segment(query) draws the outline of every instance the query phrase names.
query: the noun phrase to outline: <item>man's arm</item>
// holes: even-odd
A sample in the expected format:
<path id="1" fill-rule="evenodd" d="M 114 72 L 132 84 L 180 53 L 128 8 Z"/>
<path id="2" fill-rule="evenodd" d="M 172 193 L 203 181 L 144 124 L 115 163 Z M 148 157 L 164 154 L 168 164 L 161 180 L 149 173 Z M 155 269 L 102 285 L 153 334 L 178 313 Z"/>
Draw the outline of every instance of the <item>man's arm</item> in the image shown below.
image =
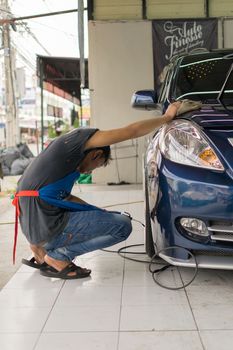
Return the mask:
<path id="1" fill-rule="evenodd" d="M 103 131 L 99 130 L 88 140 L 85 146 L 86 149 L 91 148 L 100 147 L 113 144 L 127 140 L 137 138 L 148 134 L 165 123 L 169 122 L 176 116 L 177 110 L 180 105 L 180 102 L 175 102 L 170 105 L 166 111 L 165 114 L 160 117 L 144 120 L 137 122 L 131 124 L 125 127 L 117 129 Z"/>

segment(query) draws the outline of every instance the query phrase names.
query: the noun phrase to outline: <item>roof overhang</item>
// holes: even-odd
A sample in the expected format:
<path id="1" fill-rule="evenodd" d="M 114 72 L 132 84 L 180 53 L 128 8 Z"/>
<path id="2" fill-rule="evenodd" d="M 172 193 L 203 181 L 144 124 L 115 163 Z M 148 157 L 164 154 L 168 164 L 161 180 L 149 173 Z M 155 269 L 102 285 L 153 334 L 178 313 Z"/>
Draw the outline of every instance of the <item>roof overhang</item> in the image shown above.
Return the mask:
<path id="1" fill-rule="evenodd" d="M 37 55 L 37 76 L 45 82 L 49 83 L 64 91 L 66 93 L 80 100 L 81 91 L 80 86 L 81 82 L 80 69 L 80 61 L 78 58 L 58 57 L 45 56 Z M 88 61 L 89 60 L 85 59 L 85 84 L 84 88 L 88 88 Z"/>

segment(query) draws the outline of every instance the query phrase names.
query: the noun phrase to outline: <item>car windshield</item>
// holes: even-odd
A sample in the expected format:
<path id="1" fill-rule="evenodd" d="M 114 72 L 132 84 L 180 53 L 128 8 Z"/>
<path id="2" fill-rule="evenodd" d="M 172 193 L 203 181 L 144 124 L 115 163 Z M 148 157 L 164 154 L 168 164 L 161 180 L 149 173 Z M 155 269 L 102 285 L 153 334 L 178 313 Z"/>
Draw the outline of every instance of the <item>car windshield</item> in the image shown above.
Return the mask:
<path id="1" fill-rule="evenodd" d="M 194 100 L 199 100 L 205 103 L 218 103 L 217 98 L 231 66 L 233 59 L 229 54 L 228 56 L 216 57 L 199 57 L 198 61 L 196 55 L 195 62 L 193 57 L 189 56 L 189 59 L 184 60 L 179 67 L 176 78 L 176 87 L 174 97 L 176 99 L 182 99 L 186 98 Z M 230 75 L 227 85 L 227 88 L 224 92 L 225 101 L 227 105 L 233 105 L 233 74 Z"/>

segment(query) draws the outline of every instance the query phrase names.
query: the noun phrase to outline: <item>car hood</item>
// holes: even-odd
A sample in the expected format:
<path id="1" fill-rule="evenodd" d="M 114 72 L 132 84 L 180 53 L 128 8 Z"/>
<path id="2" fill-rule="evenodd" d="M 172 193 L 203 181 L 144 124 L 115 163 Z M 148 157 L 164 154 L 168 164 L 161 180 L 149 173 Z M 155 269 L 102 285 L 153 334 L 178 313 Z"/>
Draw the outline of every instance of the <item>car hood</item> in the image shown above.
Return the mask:
<path id="1" fill-rule="evenodd" d="M 224 110 L 222 111 L 217 110 L 211 107 L 204 107 L 200 110 L 198 110 L 183 114 L 180 117 L 191 121 L 197 124 L 203 128 L 212 129 L 217 129 L 221 128 L 228 129 L 233 128 L 233 115 L 229 112 Z"/>

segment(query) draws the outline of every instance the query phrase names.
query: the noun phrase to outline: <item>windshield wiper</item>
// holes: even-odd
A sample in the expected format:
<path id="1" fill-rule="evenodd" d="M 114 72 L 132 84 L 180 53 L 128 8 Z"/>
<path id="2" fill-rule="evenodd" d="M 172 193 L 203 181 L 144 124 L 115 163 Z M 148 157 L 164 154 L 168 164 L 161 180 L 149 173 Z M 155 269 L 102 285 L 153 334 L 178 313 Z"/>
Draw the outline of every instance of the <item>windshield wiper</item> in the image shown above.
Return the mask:
<path id="1" fill-rule="evenodd" d="M 232 112 L 230 109 L 229 110 L 223 101 L 223 95 L 225 91 L 225 88 L 230 77 L 232 73 L 233 69 L 233 63 L 231 63 L 231 65 L 228 71 L 224 82 L 222 86 L 219 94 L 217 98 L 217 100 L 224 108 L 224 109 L 232 114 L 233 114 L 233 110 Z M 233 54 L 225 56 L 225 58 L 233 58 L 228 56 L 232 56 L 231 55 Z"/>
<path id="2" fill-rule="evenodd" d="M 224 59 L 232 59 L 233 57 L 233 53 L 229 53 L 231 54 L 228 54 L 222 57 Z"/>

